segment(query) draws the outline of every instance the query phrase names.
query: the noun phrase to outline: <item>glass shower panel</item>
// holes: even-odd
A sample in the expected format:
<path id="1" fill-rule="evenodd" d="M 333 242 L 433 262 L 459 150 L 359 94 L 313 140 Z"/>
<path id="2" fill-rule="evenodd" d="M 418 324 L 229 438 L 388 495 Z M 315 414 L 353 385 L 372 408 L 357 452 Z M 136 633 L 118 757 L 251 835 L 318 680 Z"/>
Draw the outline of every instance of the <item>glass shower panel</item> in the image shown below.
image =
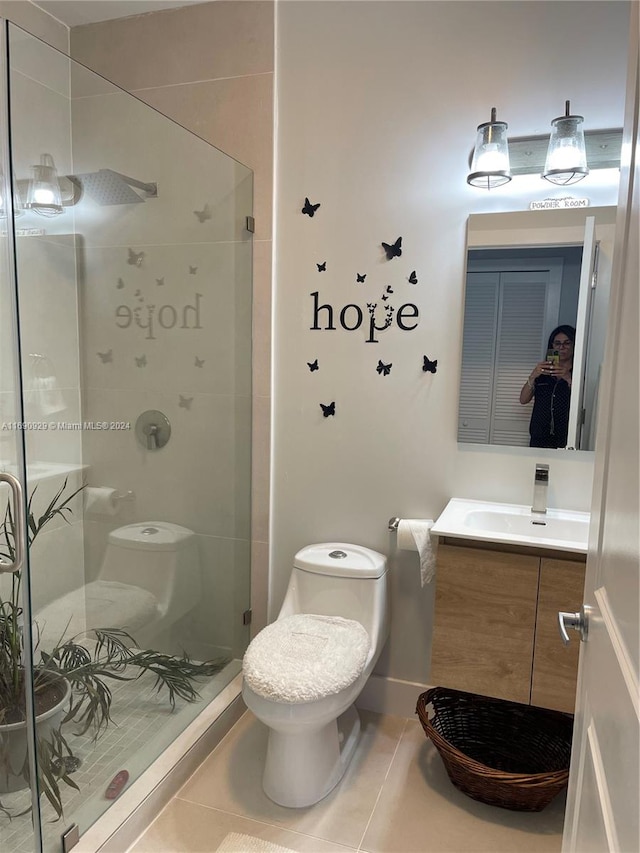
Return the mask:
<path id="1" fill-rule="evenodd" d="M 21 642 L 24 626 L 24 607 L 29 608 L 28 587 L 28 569 L 26 564 L 14 571 L 17 540 L 21 533 L 13 527 L 16 520 L 16 497 L 7 479 L 15 476 L 20 484 L 24 479 L 23 401 L 21 387 L 15 280 L 15 259 L 13 237 L 13 217 L 19 214 L 13 210 L 8 138 L 4 133 L 0 138 L 0 470 L 2 474 L 0 485 L 0 850 L 27 853 L 39 849 L 40 810 L 37 795 L 32 795 L 29 782 L 35 763 L 32 744 L 35 738 L 35 723 L 32 702 L 26 702 L 24 697 L 34 695 L 30 689 L 22 691 L 31 668 L 30 649 Z M 0 128 L 5 128 L 8 122 L 7 57 L 7 31 L 4 21 L 0 21 Z M 24 820 L 10 821 L 6 808 L 9 802 L 16 799 L 15 791 L 25 789 L 18 795 L 27 810 L 36 807 Z"/>
<path id="2" fill-rule="evenodd" d="M 63 723 L 56 756 L 40 753 L 40 765 L 52 770 L 65 815 L 55 824 L 56 808 L 44 800 L 44 850 L 59 850 L 61 832 L 74 822 L 82 832 L 111 804 L 117 778 L 129 786 L 239 671 L 249 634 L 242 615 L 250 606 L 251 272 L 252 246 L 245 219 L 252 214 L 252 174 L 250 170 L 124 91 L 17 28 L 11 27 L 10 48 L 11 142 L 13 169 L 23 211 L 17 238 L 17 274 L 26 422 L 27 482 L 37 534 L 31 548 L 33 621 L 36 662 L 74 638 L 74 655 L 86 656 L 85 667 L 115 649 L 108 643 L 101 648 L 94 630 L 109 630 L 121 654 L 141 661 L 140 650 L 166 656 L 189 682 L 185 667 L 174 663 L 185 654 L 194 662 L 215 661 L 208 676 L 191 682 L 199 695 L 194 703 L 178 696 L 173 709 L 167 689 L 156 691 L 154 674 L 146 672 L 137 680 L 107 680 L 113 699 L 99 738 L 78 719 Z M 57 653 L 61 668 L 70 664 L 70 654 Z M 82 684 L 73 682 L 75 701 L 82 697 Z M 134 675 L 139 671 L 129 667 L 115 674 Z"/>

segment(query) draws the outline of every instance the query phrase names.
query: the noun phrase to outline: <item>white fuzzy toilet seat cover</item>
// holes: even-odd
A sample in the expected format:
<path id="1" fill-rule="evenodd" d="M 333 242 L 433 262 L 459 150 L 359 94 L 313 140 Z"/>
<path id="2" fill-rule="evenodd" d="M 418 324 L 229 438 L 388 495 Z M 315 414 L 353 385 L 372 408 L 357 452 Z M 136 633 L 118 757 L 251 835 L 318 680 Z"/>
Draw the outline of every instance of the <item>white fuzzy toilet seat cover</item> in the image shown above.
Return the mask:
<path id="1" fill-rule="evenodd" d="M 314 701 L 339 692 L 349 686 L 362 674 L 370 649 L 369 634 L 359 622 L 339 617 L 308 614 L 298 614 L 280 619 L 263 629 L 249 645 L 243 660 L 243 677 L 254 692 L 270 700 L 288 703 L 305 703 Z"/>

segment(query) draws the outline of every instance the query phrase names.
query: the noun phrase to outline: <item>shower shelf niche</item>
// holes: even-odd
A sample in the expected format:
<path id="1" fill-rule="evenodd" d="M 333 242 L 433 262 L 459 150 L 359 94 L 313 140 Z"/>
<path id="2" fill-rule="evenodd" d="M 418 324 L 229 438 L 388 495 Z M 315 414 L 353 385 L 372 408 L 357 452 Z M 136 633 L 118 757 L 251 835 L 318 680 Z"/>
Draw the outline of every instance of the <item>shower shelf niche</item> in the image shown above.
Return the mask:
<path id="1" fill-rule="evenodd" d="M 82 463 L 64 462 L 45 462 L 35 461 L 27 463 L 27 480 L 30 487 L 42 481 L 58 477 L 67 477 L 76 474 L 81 474 L 90 467 Z M 15 462 L 0 461 L 0 469 L 4 472 L 13 474 L 17 474 L 17 467 Z"/>

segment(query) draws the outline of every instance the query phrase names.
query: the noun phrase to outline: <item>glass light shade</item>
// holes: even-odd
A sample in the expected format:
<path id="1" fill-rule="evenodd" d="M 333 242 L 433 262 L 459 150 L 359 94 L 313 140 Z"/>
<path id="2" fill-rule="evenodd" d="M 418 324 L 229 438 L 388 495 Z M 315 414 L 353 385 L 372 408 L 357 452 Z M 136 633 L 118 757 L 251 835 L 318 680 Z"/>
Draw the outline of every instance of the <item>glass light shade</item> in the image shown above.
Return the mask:
<path id="1" fill-rule="evenodd" d="M 583 116 L 569 114 L 570 108 L 570 102 L 566 101 L 566 115 L 551 120 L 552 128 L 546 160 L 542 177 L 551 182 L 558 185 L 568 185 L 576 183 L 588 175 L 588 171 L 584 135 L 581 125 L 584 120 Z"/>
<path id="2" fill-rule="evenodd" d="M 467 177 L 467 183 L 473 186 L 489 189 L 508 183 L 511 179 L 507 134 L 508 124 L 496 120 L 496 109 L 492 107 L 491 116 L 491 121 L 479 125 L 477 129 L 477 137 L 471 167 L 471 171 Z"/>
<path id="3" fill-rule="evenodd" d="M 56 170 L 52 155 L 43 154 L 39 165 L 32 166 L 25 204 L 25 208 L 46 216 L 53 216 L 63 212 L 61 194 Z"/>

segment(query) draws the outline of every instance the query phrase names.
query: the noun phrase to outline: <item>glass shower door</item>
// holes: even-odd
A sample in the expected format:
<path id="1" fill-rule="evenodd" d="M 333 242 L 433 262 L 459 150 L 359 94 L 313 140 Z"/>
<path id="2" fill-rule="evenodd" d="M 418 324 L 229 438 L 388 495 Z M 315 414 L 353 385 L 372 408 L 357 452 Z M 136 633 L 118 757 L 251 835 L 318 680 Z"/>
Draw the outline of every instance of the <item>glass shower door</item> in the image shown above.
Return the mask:
<path id="1" fill-rule="evenodd" d="M 252 244 L 246 218 L 252 214 L 252 172 L 129 94 L 10 24 L 9 76 L 11 164 L 21 216 L 15 224 L 17 288 L 26 456 L 26 491 L 30 504 L 30 598 L 36 673 L 50 659 L 69 676 L 73 719 L 63 721 L 37 755 L 43 783 L 43 850 L 61 850 L 61 835 L 74 823 L 81 835 L 239 672 L 249 630 L 244 615 L 250 606 L 251 281 Z M 11 825 L 29 833 L 27 790 L 11 795 Z M 163 672 L 165 684 L 157 690 L 156 672 Z"/>
<path id="2" fill-rule="evenodd" d="M 36 777 L 35 724 L 31 645 L 28 641 L 29 609 L 29 578 L 26 527 L 25 482 L 24 405 L 22 391 L 20 350 L 17 316 L 14 218 L 18 216 L 11 177 L 9 142 L 7 133 L 0 133 L 0 624 L 0 849 L 28 853 L 39 849 L 41 819 L 37 786 L 29 782 Z M 0 128 L 6 129 L 9 119 L 7 30 L 4 21 L 0 20 Z M 19 788 L 25 788 L 21 801 L 28 818 L 18 826 L 8 819 L 7 807 Z"/>

